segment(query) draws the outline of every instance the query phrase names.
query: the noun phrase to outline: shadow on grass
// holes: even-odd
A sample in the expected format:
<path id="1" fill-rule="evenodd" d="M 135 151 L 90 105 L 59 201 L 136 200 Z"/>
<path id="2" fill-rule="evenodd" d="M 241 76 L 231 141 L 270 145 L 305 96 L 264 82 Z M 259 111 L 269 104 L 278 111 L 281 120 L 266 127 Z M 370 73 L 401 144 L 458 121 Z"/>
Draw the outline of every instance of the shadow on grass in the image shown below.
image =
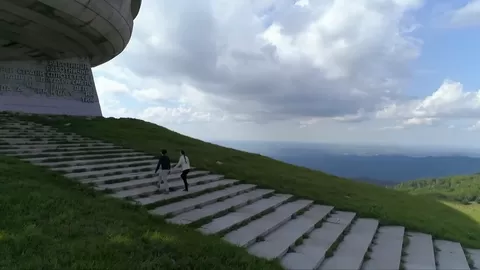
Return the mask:
<path id="1" fill-rule="evenodd" d="M 113 198 L 109 198 L 82 185 L 67 179 L 60 175 L 15 159 L 0 156 L 0 212 L 2 216 L 0 220 L 0 269 L 18 270 L 31 269 L 169 269 L 282 269 L 274 262 L 270 262 L 252 257 L 246 251 L 228 244 L 217 237 L 205 236 L 189 228 L 167 224 L 163 219 L 149 215 L 145 209 Z"/>
<path id="2" fill-rule="evenodd" d="M 178 149 L 185 149 L 195 167 L 207 170 L 262 187 L 275 189 L 278 193 L 287 193 L 314 200 L 318 203 L 335 206 L 337 210 L 355 211 L 361 217 L 378 218 L 382 224 L 401 225 L 410 230 L 429 233 L 435 237 L 450 240 L 459 241 L 467 247 L 473 247 L 480 248 L 480 225 L 471 217 L 444 204 L 428 197 L 411 195 L 406 193 L 369 184 L 343 179 L 320 172 L 288 164 L 258 155 L 219 146 L 188 137 L 159 126 L 139 120 L 129 119 L 98 118 L 90 119 L 78 117 L 59 117 L 21 116 L 22 119 L 52 126 L 57 128 L 63 132 L 71 132 L 88 137 L 101 140 L 155 155 L 159 154 L 162 148 L 167 148 L 173 161 L 177 158 Z"/>

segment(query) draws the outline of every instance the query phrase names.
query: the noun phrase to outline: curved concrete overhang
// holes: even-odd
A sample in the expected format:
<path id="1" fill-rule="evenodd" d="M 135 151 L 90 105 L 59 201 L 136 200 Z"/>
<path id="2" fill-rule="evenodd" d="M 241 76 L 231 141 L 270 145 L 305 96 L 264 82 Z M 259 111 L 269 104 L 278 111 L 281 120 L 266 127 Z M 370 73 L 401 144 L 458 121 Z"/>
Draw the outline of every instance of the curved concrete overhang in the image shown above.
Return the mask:
<path id="1" fill-rule="evenodd" d="M 142 0 L 21 0 L 0 0 L 0 61 L 31 60 L 48 60 L 80 57 L 89 59 L 92 67 L 109 61 L 125 49 L 131 37 L 134 18 L 138 15 Z"/>
<path id="2" fill-rule="evenodd" d="M 133 19 L 135 19 L 137 16 L 139 12 L 142 0 L 132 0 L 131 9 L 131 11 Z"/>

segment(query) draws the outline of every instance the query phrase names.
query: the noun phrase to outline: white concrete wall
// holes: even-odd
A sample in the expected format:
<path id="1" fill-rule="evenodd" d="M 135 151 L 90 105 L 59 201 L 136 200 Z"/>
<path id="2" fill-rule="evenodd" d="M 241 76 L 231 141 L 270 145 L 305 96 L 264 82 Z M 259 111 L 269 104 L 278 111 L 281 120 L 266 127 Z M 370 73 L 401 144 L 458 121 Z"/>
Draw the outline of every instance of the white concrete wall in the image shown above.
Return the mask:
<path id="1" fill-rule="evenodd" d="M 0 111 L 11 111 L 40 114 L 57 114 L 87 116 L 101 116 L 102 114 L 90 66 L 88 59 L 69 59 L 67 60 L 45 61 L 22 61 L 0 62 Z"/>

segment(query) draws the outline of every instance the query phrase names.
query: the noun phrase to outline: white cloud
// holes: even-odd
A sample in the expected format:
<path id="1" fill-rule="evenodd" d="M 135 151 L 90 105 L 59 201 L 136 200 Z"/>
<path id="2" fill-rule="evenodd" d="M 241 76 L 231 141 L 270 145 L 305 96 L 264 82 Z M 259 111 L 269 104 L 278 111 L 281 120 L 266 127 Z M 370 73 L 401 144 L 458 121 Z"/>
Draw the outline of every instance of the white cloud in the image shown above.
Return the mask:
<path id="1" fill-rule="evenodd" d="M 480 25 L 480 0 L 471 0 L 470 2 L 458 9 L 454 10 L 451 14 L 450 21 L 452 25 L 459 26 L 475 26 Z"/>
<path id="2" fill-rule="evenodd" d="M 399 119 L 414 118 L 416 122 L 430 123 L 435 118 L 471 118 L 480 117 L 480 90 L 474 91 L 464 91 L 462 83 L 449 80 L 445 80 L 441 86 L 432 94 L 422 99 L 416 99 L 402 103 L 394 102 L 384 107 L 375 114 L 377 118 L 395 118 Z"/>
<path id="3" fill-rule="evenodd" d="M 429 96 L 407 99 L 403 91 L 407 86 L 413 72 L 411 65 L 420 55 L 423 43 L 416 36 L 416 30 L 422 27 L 411 14 L 424 5 L 422 0 L 303 0 L 299 1 L 279 0 L 244 1 L 210 0 L 200 1 L 176 0 L 144 1 L 135 25 L 134 34 L 127 49 L 118 57 L 94 70 L 98 92 L 102 101 L 102 108 L 106 116 L 130 116 L 202 135 L 278 138 L 343 140 L 347 130 L 359 138 L 373 138 L 371 131 L 383 130 L 382 134 L 419 129 L 426 125 L 433 130 L 443 123 L 447 126 L 446 119 L 463 118 L 480 118 L 480 94 L 475 91 L 465 91 L 461 83 L 447 80 Z"/>

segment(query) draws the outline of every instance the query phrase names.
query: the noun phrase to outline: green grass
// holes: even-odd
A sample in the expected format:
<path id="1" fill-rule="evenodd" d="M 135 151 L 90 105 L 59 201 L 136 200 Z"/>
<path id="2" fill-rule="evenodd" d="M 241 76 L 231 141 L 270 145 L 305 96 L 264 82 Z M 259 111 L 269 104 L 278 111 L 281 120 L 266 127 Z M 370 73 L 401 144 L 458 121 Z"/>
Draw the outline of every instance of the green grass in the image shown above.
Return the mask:
<path id="1" fill-rule="evenodd" d="M 415 180 L 402 183 L 394 187 L 395 189 L 408 192 L 414 194 L 433 196 L 442 200 L 454 201 L 466 204 L 475 201 L 480 202 L 480 174 L 475 174 L 473 175 L 463 175 L 450 177 L 427 179 Z"/>
<path id="2" fill-rule="evenodd" d="M 3 216 L 0 220 L 0 269 L 16 270 L 39 269 L 99 270 L 166 269 L 281 269 L 277 263 L 254 258 L 242 249 L 233 246 L 216 237 L 203 236 L 190 228 L 166 224 L 163 219 L 149 215 L 145 209 L 131 205 L 127 202 L 108 198 L 86 186 L 71 181 L 60 175 L 11 158 L 0 156 L 0 212 Z"/>
<path id="3" fill-rule="evenodd" d="M 402 225 L 408 229 L 432 234 L 436 238 L 458 241 L 468 247 L 480 248 L 480 227 L 478 221 L 466 214 L 441 202 L 426 196 L 415 196 L 406 193 L 369 184 L 347 180 L 316 171 L 291 165 L 262 156 L 222 147 L 185 136 L 154 124 L 138 120 L 130 119 L 97 118 L 89 119 L 78 117 L 53 117 L 49 119 L 38 116 L 19 116 L 23 119 L 52 126 L 66 132 L 70 132 L 152 154 L 157 156 L 162 148 L 166 148 L 174 162 L 178 157 L 178 151 L 183 148 L 190 157 L 193 166 L 224 175 L 228 178 L 238 179 L 267 188 L 273 188 L 278 192 L 292 194 L 297 196 L 314 200 L 319 203 L 335 206 L 336 210 L 356 211 L 359 216 L 376 218 L 380 220 L 381 224 Z"/>

